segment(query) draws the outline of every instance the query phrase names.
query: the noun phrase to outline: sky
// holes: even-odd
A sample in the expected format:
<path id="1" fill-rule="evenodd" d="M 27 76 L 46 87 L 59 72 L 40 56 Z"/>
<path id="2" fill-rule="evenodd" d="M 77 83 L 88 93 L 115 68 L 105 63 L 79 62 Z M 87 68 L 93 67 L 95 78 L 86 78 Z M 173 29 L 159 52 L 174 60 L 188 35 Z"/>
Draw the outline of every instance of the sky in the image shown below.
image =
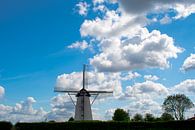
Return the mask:
<path id="1" fill-rule="evenodd" d="M 5 120 L 13 122 L 23 121 L 28 122 L 53 120 L 60 121 L 64 121 L 74 115 L 74 106 L 67 94 L 54 93 L 54 88 L 68 90 L 79 90 L 82 86 L 82 74 L 83 64 L 87 64 L 87 86 L 88 90 L 109 90 L 113 91 L 113 95 L 100 95 L 92 106 L 93 118 L 97 120 L 111 120 L 115 108 L 123 108 L 132 116 L 137 113 L 151 113 L 158 117 L 163 113 L 162 106 L 163 101 L 168 95 L 180 93 L 184 94 L 190 98 L 195 105 L 195 39 L 194 35 L 195 29 L 195 4 L 194 0 L 171 0 L 167 1 L 155 0 L 128 0 L 73 0 L 69 1 L 63 0 L 0 0 L 0 120 Z M 190 117 L 194 115 L 195 107 L 186 112 L 186 118 Z"/>

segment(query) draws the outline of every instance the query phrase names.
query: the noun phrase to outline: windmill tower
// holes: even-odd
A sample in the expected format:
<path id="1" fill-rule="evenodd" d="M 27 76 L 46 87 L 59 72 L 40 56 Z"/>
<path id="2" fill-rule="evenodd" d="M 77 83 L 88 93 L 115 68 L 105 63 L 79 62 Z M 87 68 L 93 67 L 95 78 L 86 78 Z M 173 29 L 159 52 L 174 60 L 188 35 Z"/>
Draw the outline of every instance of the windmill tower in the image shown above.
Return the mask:
<path id="1" fill-rule="evenodd" d="M 83 86 L 81 90 L 79 91 L 74 91 L 58 90 L 56 89 L 53 91 L 57 92 L 68 93 L 68 94 L 70 97 L 72 102 L 75 106 L 75 120 L 93 120 L 91 106 L 94 102 L 98 96 L 99 94 L 106 93 L 114 93 L 111 91 L 87 91 L 85 87 L 85 73 L 86 65 L 84 65 L 83 68 Z M 75 97 L 77 98 L 76 105 L 72 98 L 71 95 L 77 96 Z M 90 98 L 91 96 L 95 96 L 92 102 L 90 102 Z"/>

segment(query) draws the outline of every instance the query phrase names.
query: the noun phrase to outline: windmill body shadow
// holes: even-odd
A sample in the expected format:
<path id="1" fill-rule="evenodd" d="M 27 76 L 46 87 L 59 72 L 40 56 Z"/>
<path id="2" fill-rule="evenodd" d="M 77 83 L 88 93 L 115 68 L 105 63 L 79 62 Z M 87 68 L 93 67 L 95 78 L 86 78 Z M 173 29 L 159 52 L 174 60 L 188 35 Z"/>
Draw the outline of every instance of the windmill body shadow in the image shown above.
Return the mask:
<path id="1" fill-rule="evenodd" d="M 114 93 L 111 91 L 87 91 L 85 88 L 85 73 L 86 65 L 84 65 L 83 68 L 83 86 L 81 90 L 79 91 L 72 91 L 60 90 L 56 89 L 53 91 L 57 92 L 68 93 L 68 94 L 70 97 L 72 102 L 75 106 L 75 117 L 74 119 L 79 121 L 80 120 L 93 120 L 91 106 L 94 102 L 98 96 L 99 94 L 106 93 Z M 76 105 L 72 98 L 71 95 L 77 96 L 75 97 L 77 98 Z M 90 98 L 91 96 L 95 96 L 92 102 L 91 104 L 90 102 Z"/>

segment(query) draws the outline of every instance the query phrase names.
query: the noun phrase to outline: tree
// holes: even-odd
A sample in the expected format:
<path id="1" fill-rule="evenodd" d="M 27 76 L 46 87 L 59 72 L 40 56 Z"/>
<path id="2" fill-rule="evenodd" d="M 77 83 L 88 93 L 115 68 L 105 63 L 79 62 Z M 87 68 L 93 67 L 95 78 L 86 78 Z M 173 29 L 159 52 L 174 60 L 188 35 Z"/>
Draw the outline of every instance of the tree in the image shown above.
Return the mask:
<path id="1" fill-rule="evenodd" d="M 146 113 L 145 118 L 144 120 L 147 121 L 154 121 L 155 119 L 155 118 L 152 114 L 148 113 Z"/>
<path id="2" fill-rule="evenodd" d="M 72 117 L 70 117 L 68 121 L 74 121 L 74 118 Z"/>
<path id="3" fill-rule="evenodd" d="M 193 107 L 194 105 L 192 101 L 187 97 L 183 94 L 177 94 L 175 95 L 171 95 L 167 97 L 163 103 L 163 108 L 166 113 L 170 113 L 176 120 L 184 120 L 184 112 L 187 112 L 185 111 Z"/>
<path id="4" fill-rule="evenodd" d="M 138 121 L 143 121 L 143 116 L 142 115 L 137 113 L 137 114 L 134 115 L 133 120 L 133 121 L 140 122 Z"/>
<path id="5" fill-rule="evenodd" d="M 129 121 L 130 120 L 129 115 L 127 112 L 122 109 L 118 109 L 120 108 L 116 109 L 112 118 L 114 121 Z"/>
<path id="6" fill-rule="evenodd" d="M 170 121 L 174 120 L 174 117 L 170 114 L 165 112 L 165 113 L 162 114 L 160 118 L 162 121 Z"/>

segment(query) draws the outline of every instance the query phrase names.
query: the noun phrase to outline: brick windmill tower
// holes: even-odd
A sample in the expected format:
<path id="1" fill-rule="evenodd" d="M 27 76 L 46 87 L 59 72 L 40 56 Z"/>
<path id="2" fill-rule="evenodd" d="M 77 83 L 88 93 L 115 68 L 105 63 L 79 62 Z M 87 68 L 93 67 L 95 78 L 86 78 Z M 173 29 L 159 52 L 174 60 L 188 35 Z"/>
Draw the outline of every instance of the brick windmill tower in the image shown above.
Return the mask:
<path id="1" fill-rule="evenodd" d="M 72 91 L 60 90 L 56 89 L 53 91 L 57 92 L 68 93 L 68 94 L 70 97 L 72 102 L 75 106 L 75 120 L 93 120 L 91 106 L 94 102 L 98 96 L 99 94 L 108 93 L 114 93 L 111 91 L 90 91 L 86 90 L 85 85 L 85 73 L 86 65 L 84 65 L 83 68 L 83 85 L 81 90 L 79 91 Z M 75 97 L 77 98 L 76 105 L 72 98 L 71 95 L 77 96 Z M 90 98 L 91 96 L 95 96 L 92 102 L 90 102 Z"/>

